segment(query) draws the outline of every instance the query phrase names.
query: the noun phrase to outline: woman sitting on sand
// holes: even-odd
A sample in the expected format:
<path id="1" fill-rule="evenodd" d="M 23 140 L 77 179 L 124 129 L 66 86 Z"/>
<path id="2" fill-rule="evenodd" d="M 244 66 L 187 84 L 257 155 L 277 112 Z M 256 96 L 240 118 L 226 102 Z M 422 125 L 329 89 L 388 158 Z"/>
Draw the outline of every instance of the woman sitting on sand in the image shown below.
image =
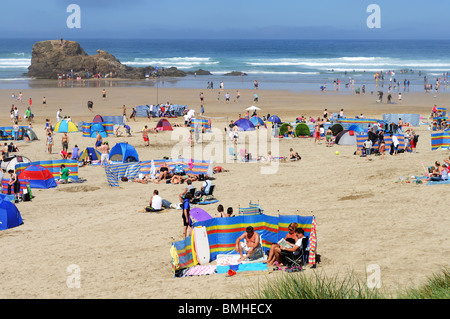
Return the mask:
<path id="1" fill-rule="evenodd" d="M 280 254 L 281 252 L 281 246 L 277 243 L 272 243 L 267 261 L 265 261 L 268 265 L 272 265 L 276 260 L 276 254 Z M 289 224 L 288 229 L 288 234 L 284 237 L 285 241 L 295 244 L 297 238 L 295 234 L 295 230 L 298 228 L 298 224 L 294 222 L 294 223 Z"/>

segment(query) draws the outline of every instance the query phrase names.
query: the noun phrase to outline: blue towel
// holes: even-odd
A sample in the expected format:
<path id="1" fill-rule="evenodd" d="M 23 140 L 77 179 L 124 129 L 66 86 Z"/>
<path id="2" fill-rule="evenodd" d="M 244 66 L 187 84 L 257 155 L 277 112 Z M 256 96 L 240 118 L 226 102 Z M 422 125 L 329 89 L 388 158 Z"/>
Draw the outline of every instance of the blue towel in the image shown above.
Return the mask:
<path id="1" fill-rule="evenodd" d="M 246 264 L 232 265 L 222 266 L 218 265 L 216 268 L 216 272 L 219 274 L 223 273 L 227 273 L 229 269 L 233 269 L 237 272 L 250 271 L 267 271 L 268 269 L 267 264 L 263 263 L 248 263 Z"/>
<path id="2" fill-rule="evenodd" d="M 450 178 L 449 180 L 443 181 L 427 181 L 429 182 L 425 184 L 427 185 L 437 185 L 446 184 L 450 184 Z"/>

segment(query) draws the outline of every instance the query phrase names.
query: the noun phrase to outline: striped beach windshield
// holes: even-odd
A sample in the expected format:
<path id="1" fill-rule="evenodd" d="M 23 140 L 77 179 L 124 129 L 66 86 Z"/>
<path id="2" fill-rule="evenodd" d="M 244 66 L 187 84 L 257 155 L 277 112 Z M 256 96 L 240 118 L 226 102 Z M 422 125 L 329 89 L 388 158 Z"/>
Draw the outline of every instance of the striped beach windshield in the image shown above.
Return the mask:
<path id="1" fill-rule="evenodd" d="M 364 143 L 367 139 L 368 138 L 368 134 L 362 133 L 358 134 L 357 133 L 356 139 L 357 137 L 357 147 L 360 151 L 364 149 Z M 404 135 L 402 134 L 394 134 L 397 138 L 399 142 L 399 146 L 398 147 L 399 150 L 404 150 L 406 146 L 406 142 L 407 142 Z M 392 144 L 392 137 L 388 136 L 385 135 L 384 138 L 386 151 L 389 152 Z M 378 145 L 379 146 L 378 141 L 373 144 L 372 148 L 378 148 Z"/>
<path id="2" fill-rule="evenodd" d="M 129 179 L 133 179 L 139 175 L 139 173 L 146 175 L 150 174 L 152 161 L 145 161 L 141 162 L 136 162 L 115 164 L 105 165 L 105 171 L 108 183 L 111 186 L 119 186 L 118 182 L 122 177 L 126 177 Z M 182 165 L 186 174 L 193 174 L 197 175 L 202 174 L 206 174 L 210 163 L 210 161 L 181 159 L 172 159 L 168 160 L 153 160 L 157 172 L 159 170 L 163 163 L 167 164 L 170 169 L 174 169 L 178 165 Z"/>
<path id="3" fill-rule="evenodd" d="M 236 239 L 243 234 L 248 226 L 252 226 L 261 237 L 264 251 L 268 253 L 272 243 L 276 243 L 288 233 L 288 227 L 290 223 L 296 222 L 305 232 L 305 236 L 310 237 L 312 229 L 313 216 L 286 215 L 272 216 L 261 214 L 260 215 L 238 216 L 227 218 L 214 218 L 204 221 L 196 223 L 196 226 L 205 226 L 207 231 L 210 250 L 210 261 L 215 260 L 219 254 L 236 253 L 235 250 Z M 186 240 L 176 242 L 175 245 L 179 258 L 179 270 L 183 267 L 190 267 L 194 265 L 191 243 L 191 238 L 187 236 Z"/>
<path id="4" fill-rule="evenodd" d="M 434 133 L 431 134 L 431 148 L 432 150 L 445 149 L 449 149 L 450 147 L 450 131 L 447 130 L 442 132 Z"/>
<path id="5" fill-rule="evenodd" d="M 52 174 L 56 181 L 61 178 L 60 177 L 61 165 L 64 164 L 70 171 L 69 177 L 74 180 L 79 180 L 78 171 L 78 161 L 70 160 L 66 160 L 60 160 L 38 161 L 26 163 L 16 163 L 15 168 L 20 180 L 20 172 L 26 168 L 31 165 L 39 165 L 49 170 Z"/>
<path id="6" fill-rule="evenodd" d="M 191 129 L 189 129 L 193 132 L 195 132 L 196 127 L 200 133 L 204 127 L 205 130 L 205 133 L 210 133 L 211 131 L 211 120 L 209 119 L 198 119 L 192 118 L 191 121 Z"/>
<path id="7" fill-rule="evenodd" d="M 89 123 L 83 122 L 82 125 L 82 136 L 85 137 L 91 137 L 91 129 L 92 125 L 97 124 L 101 124 L 104 128 L 104 129 L 108 136 L 114 134 L 114 123 L 112 122 L 105 122 L 93 123 Z"/>

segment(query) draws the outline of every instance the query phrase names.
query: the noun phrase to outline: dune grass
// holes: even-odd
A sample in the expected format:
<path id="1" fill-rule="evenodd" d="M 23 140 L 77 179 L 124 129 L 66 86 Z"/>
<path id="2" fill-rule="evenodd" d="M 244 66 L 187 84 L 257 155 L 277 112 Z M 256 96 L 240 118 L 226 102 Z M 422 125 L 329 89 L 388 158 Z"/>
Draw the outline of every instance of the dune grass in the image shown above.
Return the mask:
<path id="1" fill-rule="evenodd" d="M 450 299 L 450 273 L 448 268 L 443 269 L 442 273 L 434 274 L 428 279 L 427 283 L 417 288 L 410 288 L 398 294 L 398 299 Z"/>
<path id="2" fill-rule="evenodd" d="M 450 278 L 448 269 L 444 269 L 442 273 L 435 274 L 423 285 L 417 288 L 410 288 L 396 293 L 396 297 L 387 293 L 382 289 L 374 289 L 368 288 L 366 282 L 359 279 L 352 273 L 344 276 L 339 276 L 327 277 L 325 274 L 314 271 L 314 274 L 296 273 L 282 273 L 277 278 L 268 280 L 255 290 L 251 295 L 245 294 L 242 298 L 259 299 L 390 299 L 394 298 L 399 299 L 450 299 L 449 278 Z"/>

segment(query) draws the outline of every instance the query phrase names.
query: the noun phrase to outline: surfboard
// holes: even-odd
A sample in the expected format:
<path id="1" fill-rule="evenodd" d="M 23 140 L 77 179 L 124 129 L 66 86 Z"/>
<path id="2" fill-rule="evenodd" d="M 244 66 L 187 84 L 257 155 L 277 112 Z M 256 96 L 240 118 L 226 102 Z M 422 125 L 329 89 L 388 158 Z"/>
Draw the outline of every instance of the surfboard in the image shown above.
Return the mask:
<path id="1" fill-rule="evenodd" d="M 207 220 L 214 218 L 213 217 L 207 213 L 207 212 L 200 208 L 196 207 L 194 208 L 192 208 L 189 213 L 190 213 L 191 219 L 193 219 L 194 222 L 199 222 Z"/>
<path id="2" fill-rule="evenodd" d="M 212 204 L 217 202 L 220 200 L 211 200 L 207 201 L 201 201 L 196 204 L 203 205 Z"/>
<path id="3" fill-rule="evenodd" d="M 209 263 L 210 259 L 210 253 L 209 242 L 207 234 L 206 227 L 202 226 L 199 226 L 194 228 L 194 235 L 195 249 L 196 257 L 200 265 L 205 265 Z"/>

